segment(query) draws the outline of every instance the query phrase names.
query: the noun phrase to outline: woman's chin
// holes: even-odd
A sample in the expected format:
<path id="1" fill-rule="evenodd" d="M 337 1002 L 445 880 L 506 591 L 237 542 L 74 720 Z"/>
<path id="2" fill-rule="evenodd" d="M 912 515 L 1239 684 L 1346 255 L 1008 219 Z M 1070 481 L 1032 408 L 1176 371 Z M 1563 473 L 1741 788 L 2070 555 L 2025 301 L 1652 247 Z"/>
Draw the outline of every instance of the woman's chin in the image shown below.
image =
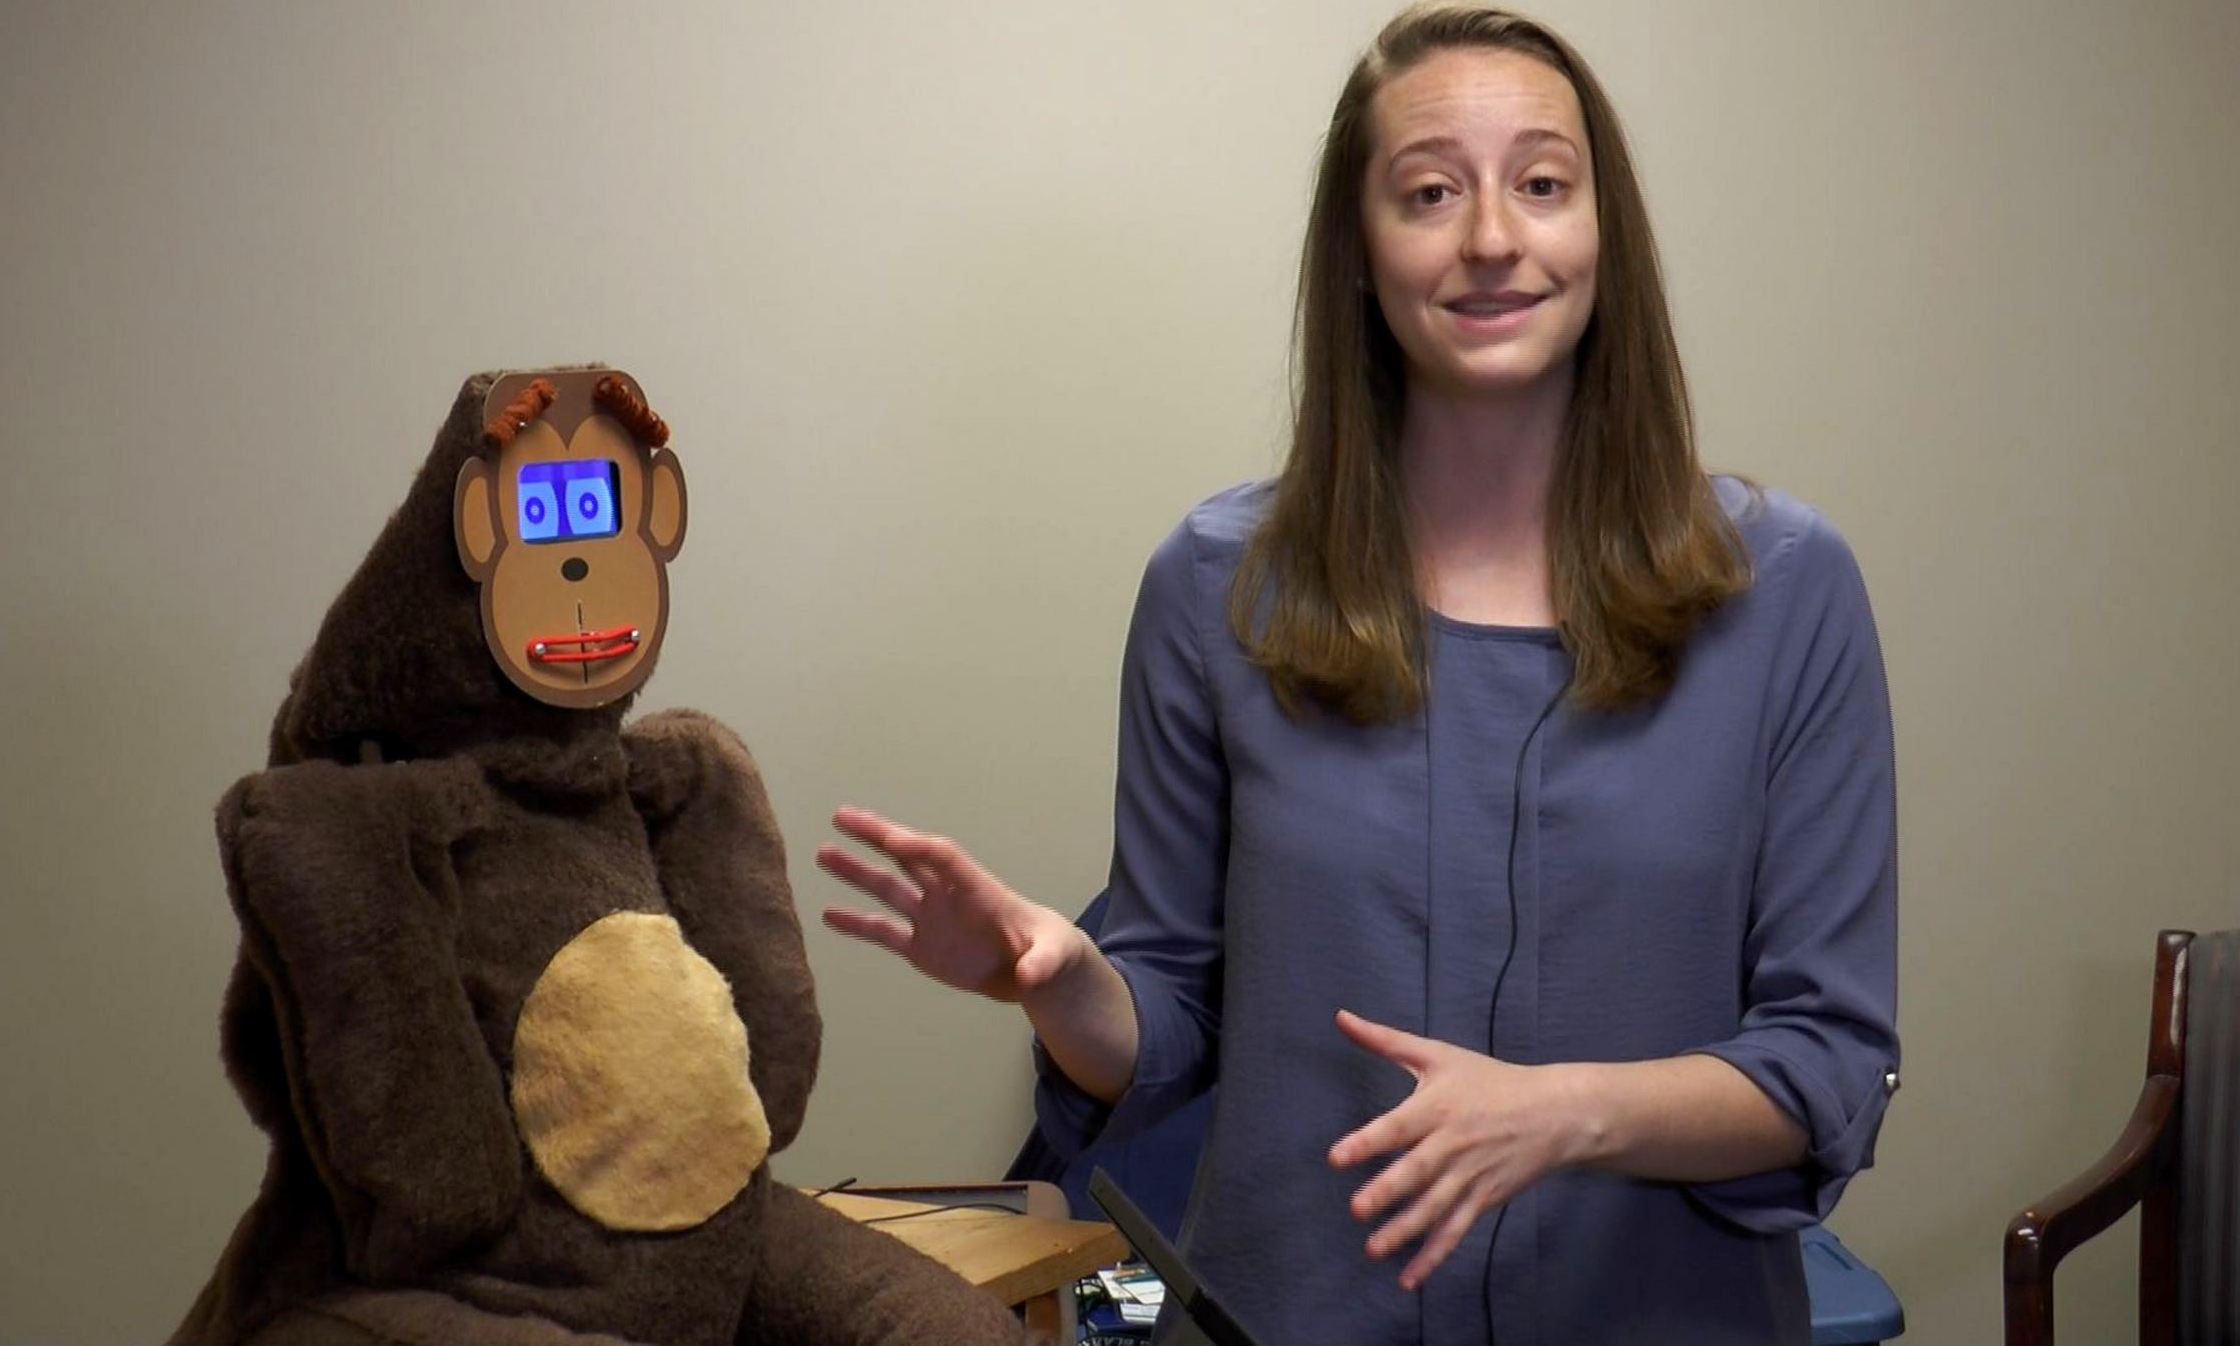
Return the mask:
<path id="1" fill-rule="evenodd" d="M 1442 395 L 1463 400 L 1510 400 L 1555 386 L 1567 371 L 1535 352 L 1510 350 L 1495 352 L 1481 350 L 1454 355 L 1426 379 L 1419 375 L 1415 382 L 1425 384 Z"/>

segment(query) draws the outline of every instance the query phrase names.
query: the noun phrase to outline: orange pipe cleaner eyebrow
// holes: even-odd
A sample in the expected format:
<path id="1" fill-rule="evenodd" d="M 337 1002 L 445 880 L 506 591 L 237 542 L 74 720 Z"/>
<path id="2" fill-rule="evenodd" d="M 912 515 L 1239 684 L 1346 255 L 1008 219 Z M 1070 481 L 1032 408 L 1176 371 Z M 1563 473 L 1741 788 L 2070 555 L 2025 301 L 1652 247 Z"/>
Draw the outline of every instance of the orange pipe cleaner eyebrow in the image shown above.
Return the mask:
<path id="1" fill-rule="evenodd" d="M 556 396 L 556 389 L 548 379 L 540 378 L 534 380 L 485 425 L 483 441 L 492 450 L 502 450 L 528 424 L 549 408 Z"/>
<path id="2" fill-rule="evenodd" d="M 597 403 L 616 415 L 648 448 L 661 448 L 669 441 L 669 428 L 624 381 L 612 374 L 599 379 L 594 389 L 594 398 Z"/>

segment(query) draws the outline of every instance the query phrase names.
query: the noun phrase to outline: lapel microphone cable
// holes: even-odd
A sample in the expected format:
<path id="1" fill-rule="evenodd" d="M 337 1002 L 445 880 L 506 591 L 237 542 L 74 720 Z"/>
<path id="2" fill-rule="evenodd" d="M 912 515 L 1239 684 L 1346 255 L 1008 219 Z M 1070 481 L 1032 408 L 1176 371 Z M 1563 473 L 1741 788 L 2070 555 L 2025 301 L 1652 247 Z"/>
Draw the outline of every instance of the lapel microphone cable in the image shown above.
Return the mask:
<path id="1" fill-rule="evenodd" d="M 1493 986 L 1486 1031 L 1486 1049 L 1488 1056 L 1495 1056 L 1494 1032 L 1501 992 L 1514 959 L 1519 931 L 1517 884 L 1517 854 L 1521 837 L 1522 797 L 1526 768 L 1534 741 L 1568 693 L 1572 674 L 1567 671 L 1562 684 L 1538 715 L 1521 744 L 1514 769 L 1511 816 L 1505 880 L 1508 920 L 1508 944 Z M 1496 1338 L 1491 1297 L 1494 1257 L 1502 1225 L 1509 1208 L 1506 1200 L 1496 1212 L 1487 1247 L 1481 1283 L 1480 1301 L 1484 1311 L 1488 1346 L 1494 1346 Z"/>

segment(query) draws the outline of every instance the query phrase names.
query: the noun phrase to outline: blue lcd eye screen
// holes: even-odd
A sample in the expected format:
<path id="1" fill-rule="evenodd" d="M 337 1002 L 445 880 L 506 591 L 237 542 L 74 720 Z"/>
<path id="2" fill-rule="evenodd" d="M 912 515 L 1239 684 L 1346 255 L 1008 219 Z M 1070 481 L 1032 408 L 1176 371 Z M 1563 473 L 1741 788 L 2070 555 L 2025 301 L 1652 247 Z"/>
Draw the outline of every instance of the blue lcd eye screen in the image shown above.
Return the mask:
<path id="1" fill-rule="evenodd" d="M 517 481 L 519 537 L 527 543 L 549 543 L 609 537 L 619 532 L 617 498 L 619 470 L 616 464 L 605 460 L 529 463 L 521 467 Z"/>

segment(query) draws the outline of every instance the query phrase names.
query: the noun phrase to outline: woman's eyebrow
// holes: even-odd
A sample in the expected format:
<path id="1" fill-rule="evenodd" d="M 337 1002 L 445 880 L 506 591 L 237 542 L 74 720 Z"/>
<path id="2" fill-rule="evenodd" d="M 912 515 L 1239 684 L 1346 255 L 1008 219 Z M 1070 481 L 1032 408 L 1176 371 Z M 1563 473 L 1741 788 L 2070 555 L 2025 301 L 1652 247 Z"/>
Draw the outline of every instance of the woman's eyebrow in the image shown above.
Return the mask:
<path id="1" fill-rule="evenodd" d="M 1531 128 L 1519 133 L 1512 142 L 1512 148 L 1538 147 L 1544 144 L 1553 143 L 1568 149 L 1575 155 L 1580 153 L 1578 145 L 1568 136 L 1556 130 L 1545 128 Z"/>
<path id="2" fill-rule="evenodd" d="M 1466 152 L 1463 142 L 1452 135 L 1433 135 L 1411 141 L 1394 151 L 1387 161 L 1388 168 L 1407 156 L 1416 153 L 1460 154 Z M 1553 144 L 1569 149 L 1575 156 L 1580 154 L 1578 145 L 1564 133 L 1548 128 L 1529 128 L 1518 133 L 1512 140 L 1510 152 Z"/>
<path id="3" fill-rule="evenodd" d="M 1442 154 L 1458 154 L 1464 150 L 1462 142 L 1454 136 L 1436 135 L 1414 140 L 1394 151 L 1387 161 L 1388 167 L 1411 154 L 1421 153 Z"/>

